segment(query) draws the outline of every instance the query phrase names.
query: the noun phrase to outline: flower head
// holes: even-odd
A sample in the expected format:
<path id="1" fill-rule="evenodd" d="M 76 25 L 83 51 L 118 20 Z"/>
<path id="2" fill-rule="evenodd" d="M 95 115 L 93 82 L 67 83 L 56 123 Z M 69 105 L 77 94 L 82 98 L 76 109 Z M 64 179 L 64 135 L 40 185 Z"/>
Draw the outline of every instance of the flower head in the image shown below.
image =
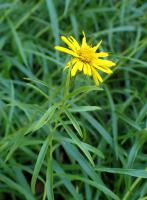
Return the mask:
<path id="1" fill-rule="evenodd" d="M 103 81 L 102 77 L 101 76 L 98 71 L 99 70 L 108 74 L 112 73 L 112 69 L 111 71 L 110 67 L 115 66 L 115 63 L 109 60 L 104 60 L 99 58 L 108 56 L 108 53 L 106 52 L 101 52 L 97 53 L 97 49 L 98 49 L 102 42 L 101 40 L 97 45 L 93 47 L 87 44 L 86 39 L 84 32 L 83 33 L 83 37 L 81 46 L 72 36 L 69 37 L 61 36 L 62 41 L 65 42 L 68 46 L 68 48 L 57 46 L 54 48 L 57 50 L 73 56 L 73 58 L 67 63 L 65 68 L 70 68 L 71 70 L 71 76 L 75 76 L 78 70 L 79 71 L 83 71 L 84 74 L 89 76 L 93 76 L 93 78 L 96 84 L 97 85 Z"/>

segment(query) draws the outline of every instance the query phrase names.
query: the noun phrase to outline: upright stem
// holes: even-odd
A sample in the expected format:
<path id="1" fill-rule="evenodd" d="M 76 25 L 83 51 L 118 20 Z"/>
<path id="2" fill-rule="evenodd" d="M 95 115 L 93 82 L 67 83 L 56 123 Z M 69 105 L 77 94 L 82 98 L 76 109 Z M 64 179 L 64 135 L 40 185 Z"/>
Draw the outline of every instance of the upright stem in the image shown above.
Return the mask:
<path id="1" fill-rule="evenodd" d="M 64 97 L 66 97 L 69 93 L 70 79 L 70 70 L 68 70 L 68 73 L 66 79 L 64 90 Z"/>

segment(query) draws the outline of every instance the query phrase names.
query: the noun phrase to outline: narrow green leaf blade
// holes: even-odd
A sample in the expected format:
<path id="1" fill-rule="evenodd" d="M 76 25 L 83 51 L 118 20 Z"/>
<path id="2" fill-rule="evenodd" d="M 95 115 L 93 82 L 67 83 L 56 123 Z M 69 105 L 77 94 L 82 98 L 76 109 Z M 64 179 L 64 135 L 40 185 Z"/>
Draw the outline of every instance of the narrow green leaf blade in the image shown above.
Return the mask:
<path id="1" fill-rule="evenodd" d="M 83 134 L 81 129 L 76 119 L 68 110 L 64 109 L 64 111 L 67 116 L 73 125 L 74 127 L 77 131 L 80 136 L 83 137 Z"/>
<path id="2" fill-rule="evenodd" d="M 45 156 L 47 152 L 49 141 L 48 137 L 44 142 L 40 150 L 35 166 L 33 173 L 32 179 L 31 182 L 31 188 L 33 193 L 35 193 L 35 186 L 38 176 L 40 170 L 44 160 Z"/>

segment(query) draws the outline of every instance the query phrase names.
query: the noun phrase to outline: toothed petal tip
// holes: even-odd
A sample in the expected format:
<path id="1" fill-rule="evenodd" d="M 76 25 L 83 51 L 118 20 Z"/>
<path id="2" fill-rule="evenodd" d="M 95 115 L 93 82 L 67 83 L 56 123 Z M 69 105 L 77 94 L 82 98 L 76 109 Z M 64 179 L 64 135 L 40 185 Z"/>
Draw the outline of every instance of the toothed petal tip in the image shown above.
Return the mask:
<path id="1" fill-rule="evenodd" d="M 116 63 L 112 62 L 112 66 L 116 66 Z"/>
<path id="2" fill-rule="evenodd" d="M 83 36 L 85 37 L 85 33 L 86 32 L 82 31 Z"/>

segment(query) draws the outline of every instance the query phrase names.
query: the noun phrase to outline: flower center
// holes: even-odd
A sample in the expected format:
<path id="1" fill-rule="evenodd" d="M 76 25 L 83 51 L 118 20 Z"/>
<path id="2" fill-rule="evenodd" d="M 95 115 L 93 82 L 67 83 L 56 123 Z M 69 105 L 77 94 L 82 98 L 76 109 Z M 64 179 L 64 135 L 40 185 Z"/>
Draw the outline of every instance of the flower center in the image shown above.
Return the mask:
<path id="1" fill-rule="evenodd" d="M 90 64 L 93 59 L 95 58 L 95 54 L 94 50 L 90 47 L 81 47 L 77 52 L 80 58 L 78 59 L 81 59 L 82 62 L 86 62 L 86 63 Z"/>

